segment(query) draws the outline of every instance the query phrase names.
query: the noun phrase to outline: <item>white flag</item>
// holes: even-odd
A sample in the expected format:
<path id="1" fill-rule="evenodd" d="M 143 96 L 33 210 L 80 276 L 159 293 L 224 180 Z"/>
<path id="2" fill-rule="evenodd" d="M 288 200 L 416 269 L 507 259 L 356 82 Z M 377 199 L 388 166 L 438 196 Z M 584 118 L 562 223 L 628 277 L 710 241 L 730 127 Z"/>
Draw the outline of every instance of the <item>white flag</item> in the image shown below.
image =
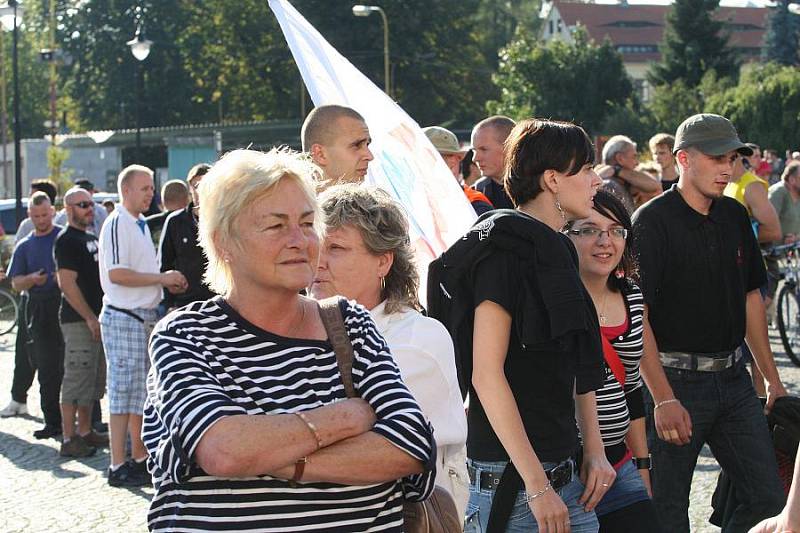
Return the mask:
<path id="1" fill-rule="evenodd" d="M 375 159 L 370 163 L 366 181 L 384 189 L 403 205 L 408 216 L 422 285 L 420 294 L 424 302 L 427 265 L 467 232 L 476 216 L 469 202 L 447 166 L 414 120 L 398 105 L 330 45 L 312 25 L 307 22 L 287 0 L 269 0 L 269 4 L 276 16 L 310 95 L 315 105 L 338 104 L 353 108 L 363 116 L 369 129 L 372 140 L 370 147 Z"/>

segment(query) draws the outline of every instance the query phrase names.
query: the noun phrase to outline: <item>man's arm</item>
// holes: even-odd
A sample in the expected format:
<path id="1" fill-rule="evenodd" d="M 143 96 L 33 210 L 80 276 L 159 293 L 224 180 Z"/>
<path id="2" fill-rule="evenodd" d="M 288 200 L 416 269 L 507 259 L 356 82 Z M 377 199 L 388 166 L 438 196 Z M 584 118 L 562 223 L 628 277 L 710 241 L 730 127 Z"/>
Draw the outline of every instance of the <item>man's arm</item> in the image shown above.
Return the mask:
<path id="1" fill-rule="evenodd" d="M 11 283 L 13 289 L 19 292 L 26 291 L 35 286 L 40 286 L 46 283 L 48 276 L 46 272 L 42 273 L 33 273 L 24 275 L 12 276 Z"/>
<path id="2" fill-rule="evenodd" d="M 97 317 L 85 299 L 80 289 L 77 284 L 78 273 L 73 270 L 62 268 L 56 271 L 58 284 L 65 298 L 69 304 L 85 321 L 92 334 L 94 340 L 100 340 L 100 326 Z"/>
<path id="3" fill-rule="evenodd" d="M 618 174 L 619 177 L 631 186 L 646 194 L 659 193 L 661 192 L 661 185 L 658 180 L 647 173 L 625 168 L 621 168 Z"/>
<path id="4" fill-rule="evenodd" d="M 160 285 L 169 288 L 185 288 L 187 283 L 183 275 L 177 271 L 172 271 L 160 273 L 142 273 L 126 268 L 115 268 L 109 271 L 109 279 L 113 283 L 129 287 L 141 287 L 155 285 Z"/>
<path id="5" fill-rule="evenodd" d="M 766 190 L 761 183 L 752 183 L 745 189 L 745 200 L 750 209 L 753 217 L 759 222 L 758 233 L 758 242 L 769 242 L 780 241 L 782 238 L 781 227 L 777 213 L 774 207 L 770 202 Z"/>
<path id="6" fill-rule="evenodd" d="M 766 410 L 770 410 L 776 398 L 787 394 L 782 383 L 774 360 L 774 356 L 769 343 L 765 307 L 759 289 L 755 289 L 747 293 L 746 302 L 746 335 L 745 340 L 753 355 L 755 363 L 767 382 L 767 399 Z"/>
<path id="7" fill-rule="evenodd" d="M 640 365 L 642 376 L 652 396 L 655 405 L 662 405 L 654 412 L 656 430 L 659 438 L 676 445 L 688 444 L 691 438 L 692 430 L 691 418 L 686 410 L 679 401 L 670 401 L 676 399 L 662 366 L 656 341 L 648 319 L 648 309 L 646 305 L 643 320 L 643 338 L 644 350 Z"/>

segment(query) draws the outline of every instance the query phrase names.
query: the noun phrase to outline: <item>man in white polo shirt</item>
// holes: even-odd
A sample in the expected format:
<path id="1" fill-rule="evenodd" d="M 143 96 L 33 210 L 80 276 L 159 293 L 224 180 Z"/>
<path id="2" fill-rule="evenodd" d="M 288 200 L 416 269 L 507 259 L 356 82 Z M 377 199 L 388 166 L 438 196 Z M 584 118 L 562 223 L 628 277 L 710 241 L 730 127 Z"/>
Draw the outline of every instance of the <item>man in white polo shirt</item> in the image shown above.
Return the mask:
<path id="1" fill-rule="evenodd" d="M 107 361 L 108 392 L 110 411 L 111 462 L 108 475 L 108 484 L 114 486 L 137 486 L 149 483 L 145 462 L 147 454 L 140 437 L 147 375 L 149 368 L 147 345 L 149 334 L 157 318 L 157 307 L 162 298 L 162 286 L 175 293 L 186 289 L 187 281 L 179 271 L 160 272 L 159 263 L 143 213 L 147 210 L 154 195 L 153 172 L 145 166 L 131 165 L 122 170 L 118 178 L 118 190 L 121 202 L 102 227 L 99 242 L 100 279 L 104 293 L 102 310 L 99 318 L 104 349 Z M 129 434 L 131 443 L 131 459 L 126 461 L 126 438 Z"/>

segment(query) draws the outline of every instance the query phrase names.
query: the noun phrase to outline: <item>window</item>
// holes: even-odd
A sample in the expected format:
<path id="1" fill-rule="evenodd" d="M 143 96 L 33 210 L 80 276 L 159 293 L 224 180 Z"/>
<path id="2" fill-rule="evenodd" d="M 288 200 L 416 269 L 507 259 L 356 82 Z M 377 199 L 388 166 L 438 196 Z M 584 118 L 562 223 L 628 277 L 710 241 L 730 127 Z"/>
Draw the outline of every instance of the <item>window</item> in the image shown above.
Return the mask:
<path id="1" fill-rule="evenodd" d="M 658 45 L 617 45 L 616 47 L 617 51 L 623 54 L 630 53 L 658 53 Z"/>
<path id="2" fill-rule="evenodd" d="M 657 27 L 661 25 L 659 24 L 647 21 L 637 21 L 617 21 L 613 22 L 603 25 L 604 27 L 625 28 L 636 28 L 653 27 Z"/>
<path id="3" fill-rule="evenodd" d="M 551 36 L 554 32 L 554 23 L 552 19 L 548 21 L 549 23 L 549 33 Z"/>

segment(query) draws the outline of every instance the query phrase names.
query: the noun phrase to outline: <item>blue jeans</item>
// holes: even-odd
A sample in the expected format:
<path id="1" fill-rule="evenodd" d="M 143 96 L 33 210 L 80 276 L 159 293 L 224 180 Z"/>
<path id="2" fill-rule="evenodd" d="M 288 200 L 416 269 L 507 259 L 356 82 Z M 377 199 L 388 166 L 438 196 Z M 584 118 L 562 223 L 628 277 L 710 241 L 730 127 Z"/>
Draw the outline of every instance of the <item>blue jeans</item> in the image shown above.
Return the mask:
<path id="1" fill-rule="evenodd" d="M 594 511 L 586 512 L 578 501 L 585 488 L 577 475 L 573 474 L 571 482 L 557 491 L 568 508 L 572 533 L 596 533 L 599 528 L 596 516 Z M 495 490 L 481 490 L 473 481 L 470 486 L 470 497 L 467 508 L 466 523 L 464 533 L 484 533 L 487 529 L 488 521 Z M 536 520 L 531 511 L 529 504 L 525 502 L 526 493 L 521 490 L 516 499 L 506 529 L 506 533 L 538 533 L 539 529 Z M 479 471 L 488 471 L 499 474 L 503 472 L 507 462 L 488 462 L 468 460 L 468 464 Z M 541 464 L 545 470 L 555 467 L 559 463 L 545 462 Z"/>
<path id="2" fill-rule="evenodd" d="M 675 395 L 690 414 L 692 423 L 692 436 L 689 444 L 682 446 L 670 444 L 658 438 L 654 424 L 652 397 L 645 390 L 648 442 L 652 455 L 653 467 L 651 478 L 654 496 L 653 501 L 664 532 L 689 532 L 688 506 L 693 473 L 701 449 L 706 442 L 718 462 L 732 480 L 740 503 L 725 531 L 746 531 L 762 519 L 778 514 L 782 509 L 785 499 L 765 415 L 742 360 L 732 367 L 719 372 L 702 372 L 669 368 L 663 368 Z"/>
<path id="3" fill-rule="evenodd" d="M 641 476 L 632 461 L 628 461 L 617 471 L 617 475 L 611 487 L 605 494 L 595 509 L 596 514 L 599 517 L 618 510 L 640 501 L 645 501 L 650 499 Z"/>

